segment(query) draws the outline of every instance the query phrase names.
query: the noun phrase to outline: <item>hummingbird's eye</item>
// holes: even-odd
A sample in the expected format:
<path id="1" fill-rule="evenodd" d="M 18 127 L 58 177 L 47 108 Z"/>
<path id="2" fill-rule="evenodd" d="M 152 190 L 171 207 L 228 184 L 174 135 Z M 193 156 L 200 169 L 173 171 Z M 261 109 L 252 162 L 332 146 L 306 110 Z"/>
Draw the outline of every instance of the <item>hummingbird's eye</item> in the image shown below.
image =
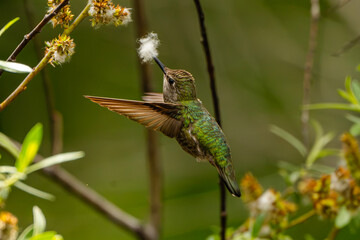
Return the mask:
<path id="1" fill-rule="evenodd" d="M 168 81 L 170 85 L 172 85 L 176 82 L 171 78 L 168 78 Z"/>

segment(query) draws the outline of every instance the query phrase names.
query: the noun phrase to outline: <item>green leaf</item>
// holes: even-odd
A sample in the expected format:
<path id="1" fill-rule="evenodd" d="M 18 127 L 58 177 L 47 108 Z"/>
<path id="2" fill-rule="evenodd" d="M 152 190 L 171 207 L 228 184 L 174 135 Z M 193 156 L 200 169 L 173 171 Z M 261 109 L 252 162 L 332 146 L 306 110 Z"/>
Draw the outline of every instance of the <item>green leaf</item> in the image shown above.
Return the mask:
<path id="1" fill-rule="evenodd" d="M 17 239 L 18 240 L 28 240 L 32 237 L 33 233 L 33 225 L 31 225 L 27 227 L 20 235 Z"/>
<path id="2" fill-rule="evenodd" d="M 33 236 L 39 235 L 40 234 L 44 232 L 46 227 L 46 221 L 45 217 L 42 212 L 40 208 L 36 206 L 34 206 L 33 209 L 33 216 L 34 220 L 33 231 Z"/>
<path id="3" fill-rule="evenodd" d="M 12 25 L 20 19 L 18 16 L 17 18 L 15 18 L 6 24 L 0 31 L 0 36 Z"/>
<path id="4" fill-rule="evenodd" d="M 4 134 L 0 132 L 0 146 L 2 147 L 12 155 L 16 158 L 18 158 L 19 154 L 19 151 L 15 144 Z"/>
<path id="5" fill-rule="evenodd" d="M 352 90 L 354 95 L 357 100 L 357 103 L 359 103 L 360 99 L 360 86 L 358 81 L 352 81 Z"/>
<path id="6" fill-rule="evenodd" d="M 12 174 L 17 172 L 17 169 L 15 167 L 11 166 L 0 166 L 0 173 L 8 173 Z"/>
<path id="7" fill-rule="evenodd" d="M 346 117 L 348 120 L 353 122 L 354 123 L 360 123 L 360 117 L 355 116 L 350 114 L 347 114 Z"/>
<path id="8" fill-rule="evenodd" d="M 350 102 L 354 103 L 356 103 L 352 101 L 354 100 L 353 99 L 351 95 L 350 95 L 345 91 L 341 89 L 338 89 L 338 94 L 342 97 Z"/>
<path id="9" fill-rule="evenodd" d="M 360 123 L 356 123 L 352 125 L 349 131 L 352 136 L 356 137 L 360 135 Z"/>
<path id="10" fill-rule="evenodd" d="M 356 69 L 359 73 L 360 71 L 360 63 L 359 65 L 357 65 Z"/>
<path id="11" fill-rule="evenodd" d="M 251 237 L 253 238 L 257 237 L 265 220 L 266 214 L 267 213 L 261 213 L 261 214 L 256 217 L 258 218 L 256 218 L 251 230 Z"/>
<path id="12" fill-rule="evenodd" d="M 34 70 L 30 67 L 24 64 L 12 62 L 8 62 L 0 60 L 0 69 L 2 69 L 8 72 L 17 73 L 29 73 L 33 71 Z"/>
<path id="13" fill-rule="evenodd" d="M 351 76 L 346 76 L 345 81 L 345 88 L 347 92 L 351 95 L 352 95 L 351 83 L 352 81 Z"/>
<path id="14" fill-rule="evenodd" d="M 15 164 L 15 165 L 19 172 L 24 172 L 25 170 L 28 166 L 33 160 L 37 153 L 41 143 L 43 130 L 42 129 L 42 124 L 38 123 L 32 128 L 26 136 L 22 145 L 22 147 L 18 158 Z"/>
<path id="15" fill-rule="evenodd" d="M 304 144 L 299 140 L 293 136 L 293 135 L 286 131 L 274 125 L 271 125 L 270 127 L 270 131 L 276 135 L 280 137 L 292 145 L 295 149 L 299 151 L 299 153 L 303 156 L 305 156 L 307 152 L 307 150 Z"/>
<path id="16" fill-rule="evenodd" d="M 348 110 L 358 112 L 360 112 L 360 106 L 358 105 L 351 104 L 333 103 L 321 103 L 317 104 L 304 105 L 303 108 L 304 109 L 310 110 L 327 109 L 333 109 L 344 110 Z"/>
<path id="17" fill-rule="evenodd" d="M 307 233 L 304 237 L 305 240 L 316 240 L 312 235 L 308 234 Z"/>
<path id="18" fill-rule="evenodd" d="M 316 160 L 326 155 L 326 151 L 323 151 L 323 148 L 333 139 L 334 135 L 333 133 L 328 133 L 324 135 L 323 136 L 323 131 L 321 125 L 315 121 L 312 121 L 313 125 L 316 132 L 316 139 L 314 144 L 308 155 L 307 159 L 306 160 L 306 168 L 310 168 Z"/>
<path id="19" fill-rule="evenodd" d="M 54 201 L 56 197 L 50 194 L 37 189 L 25 184 L 19 181 L 18 181 L 13 185 L 23 191 L 35 196 L 51 201 Z"/>
<path id="20" fill-rule="evenodd" d="M 49 231 L 42 233 L 34 236 L 29 239 L 30 240 L 51 240 L 58 239 L 60 238 L 56 238 L 56 234 L 58 234 L 54 231 Z M 61 237 L 60 239 L 62 239 Z"/>
<path id="21" fill-rule="evenodd" d="M 84 157 L 84 152 L 78 151 L 80 152 L 74 152 L 58 154 L 42 160 L 42 161 L 36 163 L 28 167 L 25 172 L 27 174 L 29 174 L 40 169 L 48 167 L 65 162 L 71 161 Z"/>
<path id="22" fill-rule="evenodd" d="M 350 223 L 351 219 L 351 214 L 347 209 L 345 206 L 342 206 L 339 211 L 337 216 L 336 217 L 335 222 L 335 226 L 340 229 L 344 227 Z"/>

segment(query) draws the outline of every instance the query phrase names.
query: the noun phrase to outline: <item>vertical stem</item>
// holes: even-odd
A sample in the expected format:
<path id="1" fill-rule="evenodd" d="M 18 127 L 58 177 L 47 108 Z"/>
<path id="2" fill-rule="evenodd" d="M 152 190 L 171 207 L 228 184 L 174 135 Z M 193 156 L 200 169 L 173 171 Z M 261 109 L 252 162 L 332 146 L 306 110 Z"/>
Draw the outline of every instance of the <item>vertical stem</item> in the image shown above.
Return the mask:
<path id="1" fill-rule="evenodd" d="M 158 137 L 157 133 L 151 130 L 147 130 L 147 155 L 149 168 L 150 188 L 150 221 L 149 225 L 153 228 L 153 239 L 158 239 L 160 234 L 161 229 L 162 211 L 162 183 L 163 177 L 162 168 L 159 156 L 158 141 Z M 134 0 L 134 10 L 136 22 L 136 26 L 137 32 L 136 38 L 139 38 L 145 35 L 148 31 L 143 0 Z M 139 59 L 139 64 L 141 76 L 142 90 L 143 93 L 153 91 L 152 83 L 151 78 L 151 73 L 150 69 L 149 64 L 141 64 Z"/>
<path id="2" fill-rule="evenodd" d="M 52 85 L 45 67 L 40 73 L 43 81 L 43 85 L 46 102 L 48 117 L 49 118 L 51 145 L 51 154 L 54 155 L 58 153 L 62 152 L 62 117 L 60 113 L 56 111 L 55 106 Z M 24 6 L 26 15 L 29 25 L 31 29 L 35 26 L 34 18 L 34 11 L 31 5 L 28 0 L 24 0 Z M 39 38 L 34 38 L 33 43 L 35 52 L 39 61 L 41 60 L 42 56 L 41 46 Z"/>
<path id="3" fill-rule="evenodd" d="M 325 239 L 328 240 L 335 240 L 338 233 L 340 229 L 334 226 L 331 230 L 327 238 Z"/>
<path id="4" fill-rule="evenodd" d="M 318 28 L 319 28 L 320 10 L 319 0 L 311 0 L 311 19 L 310 26 L 309 43 L 307 55 L 305 63 L 304 75 L 303 84 L 303 104 L 306 105 L 310 104 L 311 100 L 311 84 L 312 74 L 314 62 L 314 56 L 317 44 Z M 302 126 L 302 130 L 304 142 L 307 147 L 309 146 L 309 109 L 304 109 L 301 116 Z"/>
<path id="5" fill-rule="evenodd" d="M 201 43 L 202 43 L 206 58 L 207 68 L 210 80 L 210 85 L 215 116 L 216 121 L 218 122 L 219 126 L 221 126 L 221 122 L 219 102 L 216 85 L 214 67 L 210 50 L 209 43 L 206 30 L 204 18 L 204 14 L 199 0 L 194 0 L 198 15 L 201 33 Z M 225 185 L 221 177 L 219 175 L 220 199 L 220 236 L 221 240 L 225 240 L 226 226 L 227 219 L 226 204 L 226 194 Z"/>

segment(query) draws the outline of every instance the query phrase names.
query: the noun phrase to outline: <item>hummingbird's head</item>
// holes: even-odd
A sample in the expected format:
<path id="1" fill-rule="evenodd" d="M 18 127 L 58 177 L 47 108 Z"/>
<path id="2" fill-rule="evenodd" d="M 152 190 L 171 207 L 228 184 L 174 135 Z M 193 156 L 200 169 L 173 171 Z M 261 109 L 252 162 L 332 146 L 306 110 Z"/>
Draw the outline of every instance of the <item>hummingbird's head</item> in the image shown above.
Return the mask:
<path id="1" fill-rule="evenodd" d="M 192 100 L 196 100 L 196 93 L 195 80 L 191 73 L 184 70 L 178 69 L 171 69 L 164 66 L 159 59 L 155 58 L 154 59 L 164 73 L 163 88 L 163 96 L 165 102 L 173 102 L 173 103 L 181 101 Z"/>

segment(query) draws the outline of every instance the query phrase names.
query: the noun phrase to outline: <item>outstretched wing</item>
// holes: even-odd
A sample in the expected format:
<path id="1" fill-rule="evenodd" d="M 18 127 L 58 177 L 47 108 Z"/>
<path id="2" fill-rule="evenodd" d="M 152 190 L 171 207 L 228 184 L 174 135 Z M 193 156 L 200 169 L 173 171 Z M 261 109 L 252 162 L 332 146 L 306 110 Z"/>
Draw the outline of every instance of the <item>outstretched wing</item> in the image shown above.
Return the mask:
<path id="1" fill-rule="evenodd" d="M 162 93 L 158 93 L 148 92 L 141 98 L 145 101 L 150 102 L 164 102 L 163 98 L 163 94 Z"/>
<path id="2" fill-rule="evenodd" d="M 182 105 L 160 102 L 148 102 L 138 101 L 119 99 L 100 97 L 89 96 L 85 96 L 85 97 L 98 104 L 120 114 L 125 116 L 154 130 L 160 131 L 171 138 L 177 136 L 179 132 L 182 125 L 182 120 L 179 114 L 179 110 L 183 107 Z"/>

